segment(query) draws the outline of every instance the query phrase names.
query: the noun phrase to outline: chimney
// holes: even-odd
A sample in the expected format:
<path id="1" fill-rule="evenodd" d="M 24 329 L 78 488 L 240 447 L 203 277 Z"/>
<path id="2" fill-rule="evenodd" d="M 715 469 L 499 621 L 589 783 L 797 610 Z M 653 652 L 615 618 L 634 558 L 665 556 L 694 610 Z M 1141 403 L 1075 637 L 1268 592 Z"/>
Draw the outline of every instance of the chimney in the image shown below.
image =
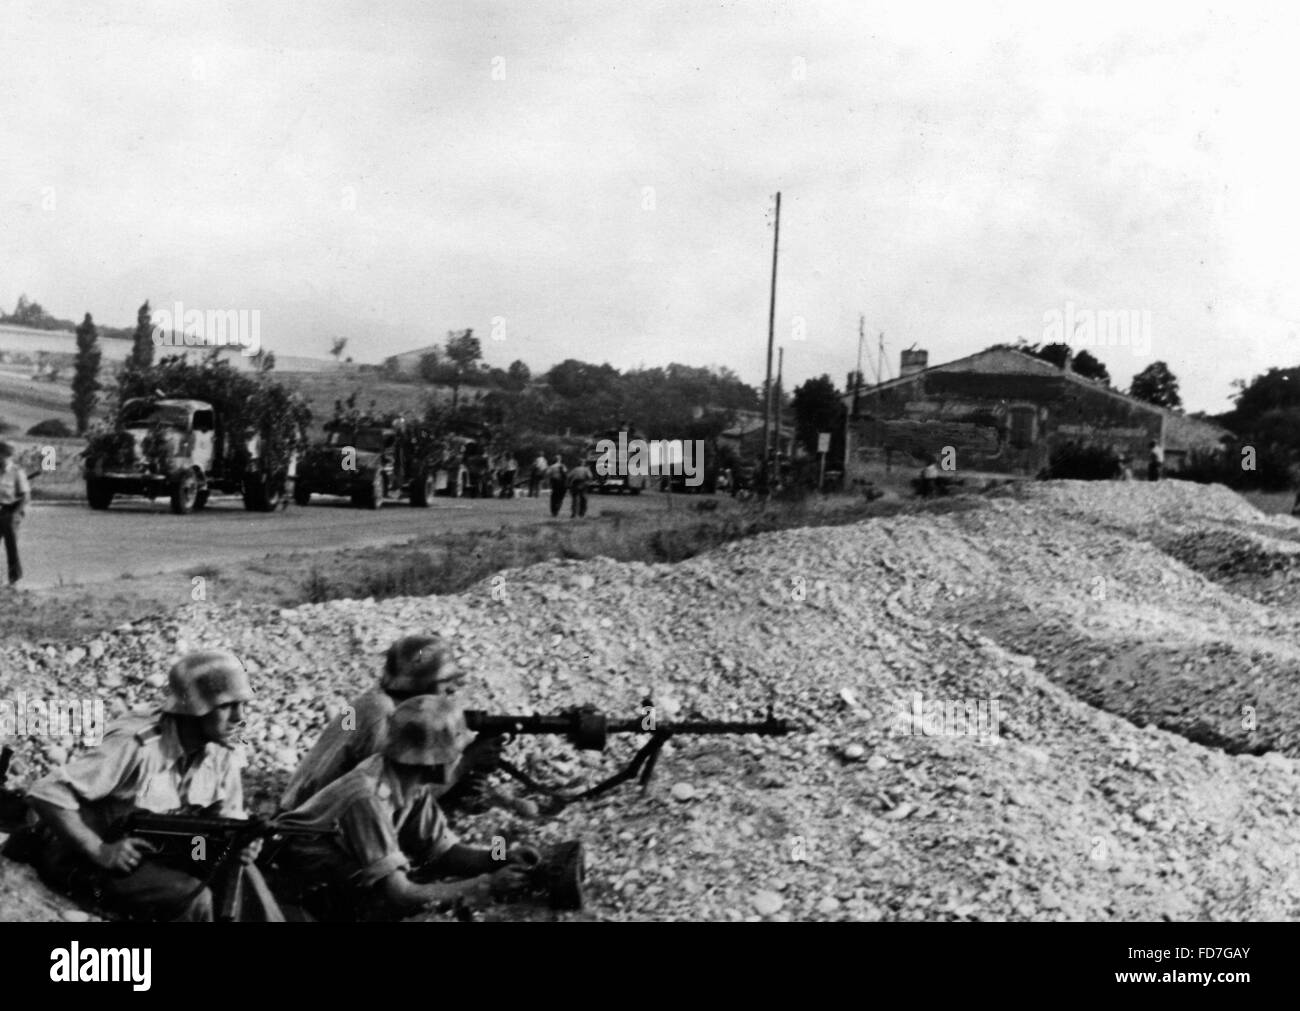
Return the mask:
<path id="1" fill-rule="evenodd" d="M 928 364 L 928 351 L 921 349 L 909 349 L 901 351 L 900 362 L 900 379 L 912 375 L 927 368 Z"/>

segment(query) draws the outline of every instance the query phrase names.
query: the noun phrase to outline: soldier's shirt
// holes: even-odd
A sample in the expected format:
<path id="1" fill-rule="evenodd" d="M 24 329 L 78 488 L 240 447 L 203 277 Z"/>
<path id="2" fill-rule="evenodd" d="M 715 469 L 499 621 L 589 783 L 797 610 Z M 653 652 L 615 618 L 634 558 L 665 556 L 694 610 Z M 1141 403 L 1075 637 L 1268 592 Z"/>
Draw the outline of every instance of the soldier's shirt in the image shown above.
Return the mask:
<path id="1" fill-rule="evenodd" d="M 113 822 L 137 808 L 156 813 L 171 813 L 191 807 L 205 808 L 224 817 L 245 818 L 241 771 L 245 763 L 241 749 L 210 742 L 188 763 L 172 716 L 159 712 L 135 712 L 109 725 L 101 744 L 73 758 L 63 768 L 39 780 L 29 791 L 29 796 L 68 810 L 79 810 L 88 826 L 101 835 Z"/>
<path id="2" fill-rule="evenodd" d="M 405 792 L 384 755 L 373 755 L 294 810 L 280 816 L 280 823 L 333 831 L 333 835 L 321 838 L 292 838 L 286 843 L 295 870 L 305 878 L 343 881 L 364 890 L 395 872 L 436 860 L 459 843 L 436 800 L 436 786 L 419 785 Z"/>
<path id="3" fill-rule="evenodd" d="M 12 505 L 20 501 L 24 501 L 30 499 L 30 485 L 25 471 L 10 458 L 0 465 L 0 505 Z"/>
<path id="4" fill-rule="evenodd" d="M 396 707 L 396 701 L 380 687 L 376 685 L 353 700 L 349 708 L 330 721 L 313 748 L 303 760 L 285 790 L 280 805 L 282 810 L 293 810 L 363 761 L 380 751 L 386 734 L 387 721 Z"/>

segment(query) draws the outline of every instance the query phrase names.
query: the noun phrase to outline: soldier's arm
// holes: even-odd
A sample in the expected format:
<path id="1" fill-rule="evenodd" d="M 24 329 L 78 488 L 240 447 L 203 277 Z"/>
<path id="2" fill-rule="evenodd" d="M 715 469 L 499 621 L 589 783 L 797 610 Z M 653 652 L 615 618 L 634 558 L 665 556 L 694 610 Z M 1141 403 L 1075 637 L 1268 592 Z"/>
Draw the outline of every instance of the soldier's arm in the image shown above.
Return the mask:
<path id="1" fill-rule="evenodd" d="M 139 746 L 130 730 L 111 730 L 100 745 L 74 758 L 62 768 L 35 783 L 28 793 L 28 800 L 40 818 L 74 849 L 97 866 L 113 870 L 133 870 L 151 849 L 148 843 L 138 839 L 126 839 L 109 845 L 87 824 L 81 814 L 82 804 L 115 795 L 129 795 L 139 774 L 140 760 Z"/>
<path id="2" fill-rule="evenodd" d="M 398 870 L 384 878 L 380 886 L 387 901 L 400 910 L 417 911 L 422 908 L 452 902 L 460 898 L 485 899 L 492 893 L 491 875 L 483 874 L 461 881 L 417 884 L 411 881 L 404 871 Z"/>
<path id="3" fill-rule="evenodd" d="M 44 822 L 86 859 L 96 866 L 109 871 L 133 872 L 153 848 L 142 839 L 129 838 L 108 844 L 87 825 L 78 810 L 64 808 L 40 799 L 30 798 L 30 802 Z"/>

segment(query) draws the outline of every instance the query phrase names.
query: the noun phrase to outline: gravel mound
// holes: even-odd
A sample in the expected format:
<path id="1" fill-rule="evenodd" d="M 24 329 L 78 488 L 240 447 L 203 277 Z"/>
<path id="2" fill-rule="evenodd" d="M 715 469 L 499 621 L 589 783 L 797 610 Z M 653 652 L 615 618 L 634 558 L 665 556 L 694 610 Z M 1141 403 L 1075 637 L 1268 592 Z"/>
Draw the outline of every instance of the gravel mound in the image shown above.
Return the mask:
<path id="1" fill-rule="evenodd" d="M 1164 515 L 1191 526 L 1261 519 L 1234 495 L 1167 482 L 1160 485 L 1063 483 L 992 495 L 976 510 L 761 535 L 675 566 L 559 561 L 503 572 L 455 597 L 333 602 L 272 612 L 197 603 L 174 614 L 147 618 L 72 648 L 13 642 L 0 646 L 0 695 L 104 695 L 111 713 L 157 700 L 171 659 L 188 648 L 221 645 L 246 658 L 259 696 L 246 731 L 251 761 L 245 777 L 254 802 L 270 802 L 329 714 L 374 679 L 389 641 L 410 631 L 439 630 L 479 680 L 463 694 L 468 705 L 500 711 L 547 711 L 585 702 L 633 718 L 648 693 L 664 717 L 760 718 L 769 704 L 810 728 L 790 738 L 679 738 L 668 746 L 649 792 L 630 787 L 547 819 L 498 808 L 459 821 L 469 840 L 583 838 L 589 853 L 588 916 L 600 919 L 1266 919 L 1296 916 L 1300 885 L 1292 854 L 1300 813 L 1297 765 L 1296 613 L 1238 596 L 1164 553 L 1142 532 Z M 511 755 L 537 777 L 562 786 L 594 781 L 631 755 L 638 740 L 620 740 L 604 755 L 574 752 L 561 741 L 537 739 L 513 744 Z M 72 742 L 22 742 L 16 774 L 30 778 L 64 757 Z M 996 735 L 966 733 L 965 704 L 996 719 Z M 917 727 L 907 718 L 918 697 L 948 714 Z M 1257 729 L 1241 728 L 1244 704 L 1257 706 Z"/>

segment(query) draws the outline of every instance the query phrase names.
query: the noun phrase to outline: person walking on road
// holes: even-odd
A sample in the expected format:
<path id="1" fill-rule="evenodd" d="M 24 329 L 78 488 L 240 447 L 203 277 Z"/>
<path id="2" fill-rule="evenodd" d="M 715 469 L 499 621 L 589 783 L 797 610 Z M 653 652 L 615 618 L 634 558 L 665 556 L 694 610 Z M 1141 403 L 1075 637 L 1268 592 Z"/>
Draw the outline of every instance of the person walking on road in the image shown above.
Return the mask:
<path id="1" fill-rule="evenodd" d="M 552 518 L 558 517 L 565 493 L 567 472 L 558 454 L 552 464 L 545 473 L 549 483 L 551 495 L 550 509 Z"/>
<path id="2" fill-rule="evenodd" d="M 503 455 L 501 474 L 501 498 L 514 498 L 515 486 L 518 465 L 513 453 L 509 452 Z"/>
<path id="3" fill-rule="evenodd" d="M 546 473 L 548 466 L 545 456 L 540 452 L 531 465 L 528 497 L 533 498 L 539 497 L 541 483 Z"/>
<path id="4" fill-rule="evenodd" d="M 13 451 L 10 443 L 0 440 L 0 539 L 3 539 L 7 561 L 8 583 L 11 587 L 16 585 L 23 576 L 18 547 L 18 528 L 25 515 L 27 504 L 30 498 L 30 487 L 25 470 L 13 461 Z"/>
<path id="5" fill-rule="evenodd" d="M 568 484 L 571 501 L 571 518 L 580 518 L 585 517 L 587 509 L 587 489 L 592 477 L 591 472 L 584 462 L 579 462 L 578 466 L 568 473 Z"/>

